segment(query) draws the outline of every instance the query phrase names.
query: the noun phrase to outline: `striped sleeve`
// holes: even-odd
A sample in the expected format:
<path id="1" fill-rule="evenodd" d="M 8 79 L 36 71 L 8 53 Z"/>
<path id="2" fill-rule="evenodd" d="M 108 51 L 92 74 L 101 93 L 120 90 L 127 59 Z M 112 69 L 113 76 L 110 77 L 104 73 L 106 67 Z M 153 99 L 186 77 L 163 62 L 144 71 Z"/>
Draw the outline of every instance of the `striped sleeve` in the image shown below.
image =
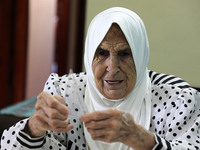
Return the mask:
<path id="1" fill-rule="evenodd" d="M 18 135 L 17 136 L 17 140 L 21 145 L 30 149 L 36 149 L 40 148 L 45 144 L 46 140 L 45 136 L 37 138 L 32 138 L 27 134 L 21 131 L 20 131 Z"/>
<path id="2" fill-rule="evenodd" d="M 41 150 L 43 149 L 43 145 L 45 145 L 46 141 L 46 136 L 41 137 L 37 138 L 32 138 L 27 134 L 23 132 L 23 130 L 28 120 L 28 118 L 20 121 L 16 124 L 5 130 L 4 131 L 2 136 L 1 141 L 0 149 L 13 150 L 13 149 L 28 150 L 30 149 Z"/>
<path id="3" fill-rule="evenodd" d="M 168 84 L 176 86 L 182 89 L 185 88 L 190 88 L 190 86 L 187 82 L 180 78 L 173 75 L 163 74 L 164 73 L 159 73 L 152 71 L 149 70 L 149 76 L 151 80 L 151 82 L 153 85 L 164 84 Z"/>
<path id="4" fill-rule="evenodd" d="M 154 133 L 155 136 L 156 144 L 154 148 L 152 149 L 155 150 L 171 150 L 172 148 L 169 142 L 165 140 L 162 138 L 161 138 L 155 134 Z"/>

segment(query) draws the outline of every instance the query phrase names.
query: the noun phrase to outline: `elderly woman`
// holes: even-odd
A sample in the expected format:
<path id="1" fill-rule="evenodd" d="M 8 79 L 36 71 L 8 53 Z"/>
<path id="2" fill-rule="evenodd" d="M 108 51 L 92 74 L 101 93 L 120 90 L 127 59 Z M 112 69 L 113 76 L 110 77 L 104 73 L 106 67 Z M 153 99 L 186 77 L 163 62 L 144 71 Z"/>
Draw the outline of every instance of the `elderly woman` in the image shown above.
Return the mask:
<path id="1" fill-rule="evenodd" d="M 166 79 L 166 75 L 154 74 L 156 73 L 147 70 L 147 66 L 149 57 L 149 48 L 147 36 L 144 25 L 140 18 L 133 12 L 124 8 L 115 7 L 104 11 L 97 15 L 92 21 L 88 30 L 85 47 L 85 65 L 87 73 L 71 74 L 60 77 L 56 74 L 51 74 L 46 84 L 43 92 L 39 94 L 35 108 L 35 113 L 28 119 L 21 121 L 4 132 L 1 141 L 1 149 L 67 149 L 80 150 L 84 149 L 97 150 L 143 150 L 176 149 L 180 150 L 191 149 L 200 149 L 200 94 L 186 83 L 179 79 L 171 76 Z M 161 80 L 165 78 L 165 81 Z"/>

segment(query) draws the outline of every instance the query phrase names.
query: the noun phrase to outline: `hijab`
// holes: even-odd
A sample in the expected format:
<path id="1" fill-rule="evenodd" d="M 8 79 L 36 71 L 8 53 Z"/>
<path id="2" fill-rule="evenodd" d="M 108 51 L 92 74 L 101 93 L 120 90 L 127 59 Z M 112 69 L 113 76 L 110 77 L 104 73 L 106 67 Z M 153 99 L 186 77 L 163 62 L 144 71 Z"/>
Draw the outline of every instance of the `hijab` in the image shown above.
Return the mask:
<path id="1" fill-rule="evenodd" d="M 148 130 L 150 125 L 151 105 L 151 85 L 149 77 L 147 68 L 149 57 L 149 45 L 146 30 L 144 25 L 142 21 L 138 15 L 132 11 L 125 8 L 119 7 L 114 7 L 103 11 L 93 18 L 90 24 L 86 38 L 85 45 L 85 50 L 84 61 L 87 74 L 87 83 L 85 97 L 85 102 L 88 108 L 88 111 L 91 112 L 101 110 L 105 110 L 111 108 L 116 108 L 124 111 L 128 111 L 134 118 L 135 122 L 139 124 Z M 127 96 L 122 99 L 118 100 L 111 100 L 104 97 L 98 90 L 95 84 L 93 71 L 92 70 L 92 63 L 96 49 L 102 41 L 113 23 L 118 24 L 125 36 L 130 46 L 133 57 L 135 64 L 137 75 L 136 83 L 134 89 Z M 114 150 L 131 150 L 133 149 L 121 143 L 106 143 L 92 140 L 92 139 L 86 128 L 84 129 L 86 140 L 91 150 L 105 150 L 109 149 Z"/>

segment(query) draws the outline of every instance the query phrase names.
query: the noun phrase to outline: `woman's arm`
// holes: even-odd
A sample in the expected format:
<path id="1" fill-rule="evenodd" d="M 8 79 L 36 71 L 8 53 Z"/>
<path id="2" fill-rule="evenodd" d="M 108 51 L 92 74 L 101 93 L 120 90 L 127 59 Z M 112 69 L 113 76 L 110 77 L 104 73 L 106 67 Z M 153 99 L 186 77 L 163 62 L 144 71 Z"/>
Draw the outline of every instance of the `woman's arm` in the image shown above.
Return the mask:
<path id="1" fill-rule="evenodd" d="M 200 149 L 200 93 L 194 93 L 194 98 L 192 92 L 188 95 L 183 90 L 184 96 L 181 95 L 182 99 L 178 99 L 176 103 L 174 103 L 171 101 L 163 107 L 163 102 L 162 105 L 163 110 L 156 107 L 155 112 L 151 112 L 158 117 L 153 117 L 153 121 L 156 125 L 151 128 L 151 132 L 145 129 L 141 126 L 135 123 L 134 120 L 130 114 L 117 109 L 111 109 L 103 111 L 98 111 L 86 114 L 81 117 L 81 121 L 83 121 L 88 131 L 93 139 L 101 141 L 110 143 L 115 142 L 120 142 L 133 148 L 136 150 L 162 150 L 171 149 L 175 150 L 182 149 Z M 190 106 L 186 104 L 186 101 L 191 104 Z M 159 113 L 156 111 L 159 110 Z"/>
<path id="2" fill-rule="evenodd" d="M 108 109 L 110 110 L 102 111 L 98 111 L 91 113 L 86 114 L 81 117 L 81 121 L 83 121 L 88 131 L 91 135 L 94 140 L 99 140 L 101 141 L 110 143 L 115 142 L 120 142 L 133 148 L 136 150 L 151 150 L 156 144 L 155 138 L 154 134 L 145 129 L 139 125 L 135 123 L 133 118 L 128 112 L 124 112 L 117 109 Z"/>
<path id="3" fill-rule="evenodd" d="M 39 137 L 32 137 L 23 131 L 28 121 L 28 119 L 24 119 L 26 120 L 23 120 L 14 125 L 7 130 L 5 130 L 1 138 L 1 144 L 0 148 L 3 150 L 3 149 L 10 150 L 16 149 L 21 150 L 27 150 L 32 149 L 39 150 L 48 149 L 52 149 L 50 148 L 57 150 L 61 148 L 62 149 L 66 149 L 67 144 L 65 144 L 67 139 L 66 140 L 66 136 L 64 133 L 58 134 L 52 131 L 47 131 L 43 136 Z"/>
<path id="4" fill-rule="evenodd" d="M 80 89 L 85 87 L 85 73 L 77 74 L 66 75 L 60 78 L 57 74 L 52 73 L 49 77 L 45 85 L 44 90 L 46 92 L 43 92 L 38 96 L 35 113 L 28 119 L 19 122 L 15 125 L 4 131 L 1 142 L 1 149 L 29 149 L 33 148 L 38 149 L 65 149 L 69 148 L 76 149 L 76 147 L 81 147 L 79 148 L 85 149 L 85 142 L 83 138 L 82 125 L 79 121 L 73 122 L 74 119 L 73 116 L 68 116 L 68 111 L 66 105 L 65 107 L 66 102 L 60 97 L 64 97 L 68 94 L 68 88 L 74 88 Z M 72 77 L 76 80 L 80 81 L 80 84 L 76 84 L 77 87 L 72 86 L 70 87 L 69 86 L 72 81 Z M 79 143 L 74 143 L 74 136 L 78 137 L 78 134 L 80 134 L 81 139 Z M 70 118 L 72 120 L 71 125 L 68 124 L 67 118 Z M 84 90 L 77 90 L 80 92 L 84 92 Z M 74 130 L 70 130 L 74 126 L 75 128 Z M 78 131 L 76 129 L 82 127 Z M 66 133 L 69 129 L 70 132 Z M 58 94 L 60 96 L 54 96 Z M 61 133 L 55 133 L 57 132 L 63 132 Z M 71 132 L 73 132 L 73 137 Z M 66 81 L 70 80 L 70 82 Z M 59 127 L 61 124 L 61 128 Z M 67 88 L 64 90 L 62 89 Z"/>

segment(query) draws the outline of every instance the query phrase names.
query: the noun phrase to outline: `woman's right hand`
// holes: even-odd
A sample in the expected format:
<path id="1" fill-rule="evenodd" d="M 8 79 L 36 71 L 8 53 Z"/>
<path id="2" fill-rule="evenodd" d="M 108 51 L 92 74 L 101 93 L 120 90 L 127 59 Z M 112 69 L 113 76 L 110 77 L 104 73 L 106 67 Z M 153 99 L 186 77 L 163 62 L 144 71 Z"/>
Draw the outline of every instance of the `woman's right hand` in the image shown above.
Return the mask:
<path id="1" fill-rule="evenodd" d="M 50 95 L 49 93 L 43 92 L 38 95 L 37 100 L 35 107 L 35 111 L 33 115 L 30 118 L 26 126 L 24 131 L 30 135 L 32 137 L 39 137 L 44 135 L 47 130 L 51 130 L 58 133 L 63 132 L 67 132 L 73 128 L 73 125 L 69 124 L 69 120 L 68 117 L 69 111 L 66 106 L 63 98 L 57 95 L 55 96 Z"/>

